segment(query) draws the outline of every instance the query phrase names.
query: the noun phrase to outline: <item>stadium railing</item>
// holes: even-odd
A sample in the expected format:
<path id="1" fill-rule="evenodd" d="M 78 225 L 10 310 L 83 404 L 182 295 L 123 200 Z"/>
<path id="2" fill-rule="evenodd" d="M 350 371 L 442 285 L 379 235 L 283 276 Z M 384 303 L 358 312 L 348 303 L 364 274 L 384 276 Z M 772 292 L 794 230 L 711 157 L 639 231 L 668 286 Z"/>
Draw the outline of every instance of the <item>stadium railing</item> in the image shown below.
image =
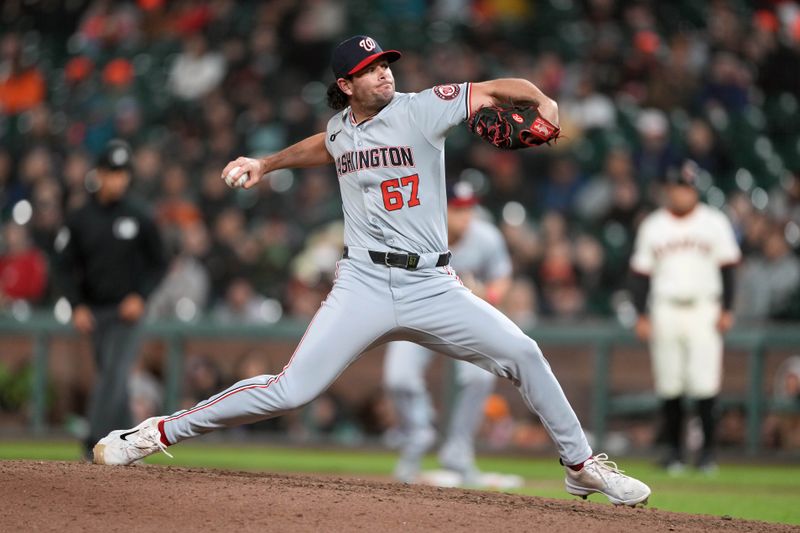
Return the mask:
<path id="1" fill-rule="evenodd" d="M 592 346 L 592 393 L 591 423 L 598 450 L 604 446 L 610 417 L 654 412 L 658 405 L 656 397 L 648 392 L 613 394 L 610 387 L 612 351 L 618 347 L 642 346 L 631 331 L 612 321 L 585 324 L 541 324 L 526 332 L 540 344 L 548 346 Z M 722 397 L 723 404 L 742 406 L 745 410 L 747 419 L 746 452 L 757 455 L 761 446 L 761 426 L 768 411 L 800 413 L 800 402 L 776 401 L 767 396 L 764 375 L 766 354 L 769 349 L 800 349 L 800 329 L 792 325 L 739 326 L 726 335 L 726 349 L 746 350 L 748 354 L 747 393 Z M 299 340 L 306 329 L 306 322 L 285 320 L 271 325 L 221 325 L 208 319 L 195 322 L 155 322 L 144 325 L 144 335 L 149 338 L 160 338 L 165 344 L 167 352 L 165 374 L 165 406 L 167 413 L 176 410 L 179 402 L 183 376 L 184 349 L 187 339 L 285 340 Z M 31 383 L 30 430 L 35 434 L 47 433 L 47 390 L 50 343 L 53 338 L 75 336 L 72 326 L 58 322 L 50 313 L 36 312 L 23 320 L 0 315 L 0 336 L 28 336 L 32 341 L 33 378 Z"/>

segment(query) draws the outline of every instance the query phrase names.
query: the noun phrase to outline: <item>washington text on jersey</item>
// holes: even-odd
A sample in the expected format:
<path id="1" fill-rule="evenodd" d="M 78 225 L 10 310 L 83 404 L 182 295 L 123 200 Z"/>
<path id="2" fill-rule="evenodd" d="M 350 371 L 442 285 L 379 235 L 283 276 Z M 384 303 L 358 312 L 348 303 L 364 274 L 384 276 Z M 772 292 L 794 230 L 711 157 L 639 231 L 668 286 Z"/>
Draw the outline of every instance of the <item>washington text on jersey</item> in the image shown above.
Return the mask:
<path id="1" fill-rule="evenodd" d="M 335 163 L 338 176 L 340 177 L 349 173 L 365 169 L 387 167 L 415 167 L 413 152 L 412 148 L 407 146 L 403 147 L 390 147 L 384 146 L 379 147 L 346 152 L 336 159 Z"/>

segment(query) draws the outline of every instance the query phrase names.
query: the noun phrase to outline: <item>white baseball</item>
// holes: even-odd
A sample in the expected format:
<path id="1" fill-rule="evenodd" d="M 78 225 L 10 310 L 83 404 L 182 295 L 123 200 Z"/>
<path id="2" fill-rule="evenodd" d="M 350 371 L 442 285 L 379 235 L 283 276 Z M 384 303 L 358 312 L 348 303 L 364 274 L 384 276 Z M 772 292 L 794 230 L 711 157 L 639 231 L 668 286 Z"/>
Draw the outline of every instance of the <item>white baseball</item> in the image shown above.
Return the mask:
<path id="1" fill-rule="evenodd" d="M 231 188 L 242 187 L 246 183 L 249 178 L 249 173 L 245 172 L 240 176 L 236 179 L 236 175 L 242 167 L 238 166 L 235 166 L 227 173 L 224 179 L 225 183 Z"/>

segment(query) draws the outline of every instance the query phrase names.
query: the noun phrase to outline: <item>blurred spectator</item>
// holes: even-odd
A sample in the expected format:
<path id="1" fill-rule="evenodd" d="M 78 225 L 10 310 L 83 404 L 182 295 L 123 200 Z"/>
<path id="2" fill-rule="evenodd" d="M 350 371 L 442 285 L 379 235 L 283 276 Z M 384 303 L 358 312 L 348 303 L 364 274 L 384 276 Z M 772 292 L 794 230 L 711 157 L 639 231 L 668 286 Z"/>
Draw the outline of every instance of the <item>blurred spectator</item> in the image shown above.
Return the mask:
<path id="1" fill-rule="evenodd" d="M 307 320 L 312 318 L 322 302 L 330 291 L 333 282 L 335 278 L 337 261 L 341 256 L 344 244 L 343 239 L 342 223 L 338 221 L 321 228 L 308 238 L 306 248 L 294 257 L 291 264 L 291 279 L 287 287 L 288 314 L 293 317 Z"/>
<path id="2" fill-rule="evenodd" d="M 775 374 L 772 395 L 774 400 L 780 404 L 780 408 L 787 409 L 800 406 L 800 354 L 789 357 L 781 363 Z M 764 431 L 766 444 L 775 448 L 795 448 L 800 446 L 800 416 L 791 412 L 783 413 L 771 413 L 764 422 Z"/>
<path id="3" fill-rule="evenodd" d="M 745 215 L 743 222 L 742 248 L 745 252 L 745 255 L 757 261 L 763 252 L 763 247 L 769 235 L 773 230 L 773 223 L 765 213 L 754 210 L 748 201 L 748 209 L 744 211 Z"/>
<path id="4" fill-rule="evenodd" d="M 547 211 L 541 218 L 541 231 L 542 237 L 545 247 L 567 240 L 569 231 L 567 219 L 563 214 L 556 211 Z"/>
<path id="5" fill-rule="evenodd" d="M 266 295 L 273 298 L 280 298 L 285 294 L 287 281 L 289 278 L 290 264 L 297 250 L 293 242 L 299 232 L 293 232 L 288 223 L 284 220 L 277 218 L 258 224 L 254 229 L 254 236 L 257 240 L 258 252 L 257 265 L 253 272 L 252 277 L 255 286 Z"/>
<path id="6" fill-rule="evenodd" d="M 508 317 L 524 331 L 530 329 L 536 324 L 538 307 L 535 288 L 533 284 L 526 278 L 520 278 L 514 280 L 500 308 Z"/>
<path id="7" fill-rule="evenodd" d="M 482 203 L 492 214 L 496 219 L 501 219 L 504 207 L 510 202 L 517 202 L 527 209 L 531 209 L 538 204 L 535 189 L 525 176 L 519 155 L 515 153 L 503 152 L 495 150 L 488 152 L 479 149 L 471 156 L 476 157 L 485 153 L 486 157 L 485 163 L 491 182 L 488 192 L 483 197 Z"/>
<path id="8" fill-rule="evenodd" d="M 175 318 L 185 321 L 193 320 L 205 313 L 209 301 L 210 289 L 209 273 L 201 260 L 206 254 L 210 245 L 208 233 L 202 221 L 181 228 L 177 254 L 172 259 L 165 278 L 151 296 L 148 308 L 148 318 L 152 320 Z"/>
<path id="9" fill-rule="evenodd" d="M 110 0 L 93 0 L 84 14 L 76 34 L 87 51 L 94 56 L 98 56 L 107 50 L 112 50 L 117 47 L 128 48 L 134 45 L 139 36 L 138 26 L 139 22 L 139 12 L 132 4 L 116 4 Z"/>
<path id="10" fill-rule="evenodd" d="M 581 290 L 586 296 L 586 313 L 593 315 L 603 315 L 610 313 L 610 293 L 608 289 L 611 285 L 605 269 L 606 262 L 604 249 L 596 239 L 583 233 L 576 240 L 574 244 L 574 254 L 575 268 Z"/>
<path id="11" fill-rule="evenodd" d="M 751 84 L 750 75 L 740 61 L 734 54 L 726 52 L 719 52 L 713 59 L 711 65 L 711 76 L 700 96 L 701 103 L 708 107 L 720 106 L 730 112 L 742 111 L 749 102 L 749 93 L 748 88 Z"/>
<path id="12" fill-rule="evenodd" d="M 483 437 L 491 449 L 506 449 L 512 441 L 514 435 L 515 423 L 510 411 L 508 403 L 500 394 L 494 393 L 487 400 L 484 406 L 484 410 L 485 418 L 479 434 Z"/>
<path id="13" fill-rule="evenodd" d="M 143 420 L 157 415 L 163 411 L 163 393 L 161 384 L 153 375 L 146 371 L 142 370 L 137 370 L 131 376 L 128 382 L 128 386 L 130 393 L 130 409 L 134 420 Z"/>
<path id="14" fill-rule="evenodd" d="M 16 33 L 6 33 L 0 41 L 0 115 L 15 115 L 33 108 L 42 103 L 46 95 L 46 83 L 44 77 L 38 67 L 34 63 L 36 58 L 24 55 L 22 39 Z"/>
<path id="15" fill-rule="evenodd" d="M 86 186 L 86 181 L 91 168 L 91 158 L 85 151 L 71 151 L 68 155 L 62 170 L 62 179 L 65 189 L 64 207 L 68 212 L 82 207 L 88 199 L 88 192 Z"/>
<path id="16" fill-rule="evenodd" d="M 0 146 L 0 216 L 4 219 L 11 215 L 11 210 L 16 203 L 22 196 L 22 192 L 12 180 L 14 179 L 14 164 L 11 153 L 6 147 Z"/>
<path id="17" fill-rule="evenodd" d="M 5 307 L 17 300 L 24 300 L 34 304 L 42 297 L 48 285 L 48 271 L 47 260 L 44 254 L 33 246 L 27 227 L 13 222 L 8 222 L 3 227 L 2 253 L 0 257 L 0 307 Z"/>
<path id="18" fill-rule="evenodd" d="M 246 233 L 244 217 L 240 211 L 232 207 L 224 210 L 213 220 L 212 241 L 211 247 L 204 261 L 210 275 L 212 291 L 212 302 L 222 297 L 226 289 L 233 279 L 243 273 L 243 265 L 236 252 L 236 246 L 244 240 Z"/>
<path id="19" fill-rule="evenodd" d="M 162 187 L 162 176 L 164 172 L 164 163 L 162 155 L 158 148 L 153 144 L 143 144 L 135 150 L 134 159 L 134 174 L 136 178 L 132 185 L 132 191 L 145 199 L 150 200 L 154 199 L 158 196 L 158 192 Z"/>
<path id="20" fill-rule="evenodd" d="M 181 400 L 181 408 L 188 409 L 195 406 L 198 402 L 210 397 L 222 388 L 224 384 L 222 372 L 217 363 L 207 356 L 201 355 L 192 355 L 187 358 L 185 369 L 185 383 L 183 389 L 183 396 Z"/>
<path id="21" fill-rule="evenodd" d="M 336 394 L 329 390 L 323 393 L 303 409 L 302 414 L 303 428 L 307 438 L 317 440 L 324 437 L 329 438 L 340 444 L 352 443 L 358 436 L 358 431 L 354 424 L 350 413 L 345 402 Z"/>
<path id="22" fill-rule="evenodd" d="M 798 287 L 800 287 L 800 259 L 793 253 L 787 242 L 780 226 L 774 226 L 769 229 L 761 249 L 761 254 L 747 259 L 743 265 L 738 288 L 737 305 L 737 312 L 742 318 L 759 319 L 780 318 L 798 298 Z"/>
<path id="23" fill-rule="evenodd" d="M 225 64 L 224 57 L 218 52 L 209 50 L 206 38 L 201 33 L 193 33 L 186 37 L 183 44 L 183 51 L 175 60 L 170 71 L 169 80 L 169 86 L 172 92 L 178 97 L 185 100 L 196 100 L 208 94 L 220 84 L 225 74 Z"/>
<path id="24" fill-rule="evenodd" d="M 616 126 L 616 110 L 613 102 L 608 96 L 597 91 L 592 76 L 586 72 L 579 80 L 575 98 L 560 104 L 560 117 L 563 125 L 564 118 L 567 117 L 583 130 L 604 129 L 609 129 Z"/>
<path id="25" fill-rule="evenodd" d="M 328 58 L 325 52 L 332 46 L 336 44 L 336 39 L 345 31 L 346 13 L 346 3 L 337 1 L 325 1 L 314 0 L 299 3 L 293 13 L 290 13 L 292 39 L 295 44 L 292 48 L 286 51 L 288 61 L 298 60 L 307 64 L 308 71 L 315 75 L 328 67 Z"/>
<path id="26" fill-rule="evenodd" d="M 670 141 L 669 123 L 665 113 L 655 109 L 645 109 L 639 116 L 636 123 L 636 127 L 639 135 L 639 145 L 635 153 L 634 159 L 636 167 L 636 176 L 640 184 L 644 186 L 657 180 L 664 176 L 668 167 L 676 163 L 676 156 Z"/>
<path id="27" fill-rule="evenodd" d="M 206 166 L 203 171 L 202 176 L 197 204 L 200 212 L 205 220 L 216 220 L 219 214 L 223 212 L 227 207 L 231 207 L 232 201 L 230 191 L 221 178 L 221 170 L 223 165 L 214 163 Z"/>
<path id="28" fill-rule="evenodd" d="M 368 395 L 357 409 L 357 417 L 359 426 L 364 433 L 369 436 L 382 436 L 389 430 L 396 425 L 396 417 L 392 403 L 382 389 L 376 388 Z"/>
<path id="29" fill-rule="evenodd" d="M 181 228 L 195 224 L 201 221 L 201 214 L 193 198 L 188 176 L 184 167 L 176 164 L 167 165 L 161 184 L 161 191 L 156 209 L 156 218 L 159 225 L 166 233 L 177 233 Z"/>
<path id="30" fill-rule="evenodd" d="M 800 401 L 800 356 L 794 355 L 786 359 L 780 366 L 775 375 L 775 381 L 773 387 L 773 395 L 776 399 L 784 401 L 792 401 L 796 402 Z"/>
<path id="31" fill-rule="evenodd" d="M 551 243 L 546 248 L 536 276 L 540 288 L 542 309 L 545 314 L 559 319 L 568 318 L 576 318 L 584 311 L 585 301 L 585 296 L 578 285 L 577 274 L 575 268 L 569 243 L 565 240 L 559 240 Z"/>
<path id="32" fill-rule="evenodd" d="M 712 176 L 722 176 L 726 174 L 730 166 L 730 162 L 721 149 L 714 133 L 709 123 L 702 119 L 696 118 L 691 121 L 686 136 L 686 156 L 695 161 Z"/>
<path id="33" fill-rule="evenodd" d="M 773 219 L 789 221 L 787 228 L 791 232 L 791 225 L 800 226 L 800 169 L 798 171 L 785 175 L 779 188 L 777 187 L 771 192 L 768 207 Z M 795 237 L 791 244 L 795 247 L 800 243 L 800 237 Z"/>
<path id="34" fill-rule="evenodd" d="M 687 33 L 676 33 L 670 40 L 666 57 L 662 57 L 658 69 L 653 72 L 648 87 L 649 96 L 646 101 L 648 105 L 667 111 L 682 107 L 691 100 L 698 86 L 699 70 L 702 65 L 703 57 L 703 45 Z M 653 39 L 648 36 L 647 40 Z"/>
<path id="35" fill-rule="evenodd" d="M 33 191 L 31 204 L 32 208 L 32 215 L 30 230 L 34 241 L 39 248 L 50 256 L 54 253 L 54 244 L 57 233 L 63 223 L 62 200 L 63 196 L 60 183 L 54 178 L 47 178 L 37 183 Z"/>
<path id="36" fill-rule="evenodd" d="M 126 93 L 134 79 L 135 73 L 133 65 L 127 59 L 117 58 L 108 62 L 103 69 L 102 76 L 103 81 L 110 94 L 115 94 L 120 96 Z M 121 131 L 116 132 L 123 136 Z"/>
<path id="37" fill-rule="evenodd" d="M 236 325 L 261 324 L 274 321 L 271 307 L 266 298 L 256 293 L 250 281 L 244 278 L 234 278 L 227 287 L 224 300 L 215 306 L 212 312 L 212 317 L 221 324 Z"/>
<path id="38" fill-rule="evenodd" d="M 45 146 L 35 146 L 25 153 L 20 162 L 18 180 L 22 195 L 27 198 L 31 197 L 34 188 L 41 182 L 54 177 L 55 157 Z"/>
<path id="39" fill-rule="evenodd" d="M 576 197 L 584 181 L 579 168 L 572 158 L 564 157 L 558 157 L 551 162 L 547 180 L 542 186 L 540 193 L 540 210 L 545 211 L 556 211 L 566 215 L 570 215 L 574 207 Z"/>
<path id="40" fill-rule="evenodd" d="M 512 224 L 506 223 L 501 225 L 501 229 L 508 245 L 512 260 L 513 272 L 518 273 L 526 273 L 541 256 L 543 244 L 539 235 L 531 225 L 524 222 Z"/>
<path id="41" fill-rule="evenodd" d="M 305 231 L 311 231 L 323 225 L 341 219 L 341 203 L 332 187 L 336 183 L 333 179 L 329 169 L 311 169 L 303 172 L 303 176 L 298 190 L 295 195 L 294 213 L 293 220 L 302 226 Z"/>
<path id="42" fill-rule="evenodd" d="M 643 204 L 639 187 L 634 180 L 623 177 L 614 181 L 611 193 L 611 200 L 610 207 L 602 220 L 604 224 L 615 223 L 629 231 L 636 227 L 643 215 Z"/>
<path id="43" fill-rule="evenodd" d="M 54 118 L 48 105 L 41 104 L 25 112 L 20 118 L 20 127 L 27 131 L 26 140 L 29 145 L 43 147 L 52 154 L 56 155 L 59 160 L 62 152 L 62 143 L 58 136 L 54 133 Z"/>
<path id="44" fill-rule="evenodd" d="M 275 107 L 272 101 L 265 97 L 261 97 L 252 104 L 245 118 L 247 122 L 247 152 L 253 154 L 274 153 L 287 144 L 285 127 L 277 115 Z"/>

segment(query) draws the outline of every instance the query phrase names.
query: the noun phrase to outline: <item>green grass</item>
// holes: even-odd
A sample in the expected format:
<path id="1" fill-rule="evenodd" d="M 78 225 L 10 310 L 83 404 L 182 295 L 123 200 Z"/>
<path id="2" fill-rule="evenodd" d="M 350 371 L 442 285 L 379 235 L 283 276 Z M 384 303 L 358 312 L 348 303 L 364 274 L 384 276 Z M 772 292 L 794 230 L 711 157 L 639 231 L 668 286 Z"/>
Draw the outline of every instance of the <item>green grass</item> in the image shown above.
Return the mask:
<path id="1" fill-rule="evenodd" d="M 628 472 L 646 481 L 654 490 L 648 506 L 671 511 L 762 520 L 800 525 L 800 466 L 748 465 L 723 464 L 719 473 L 712 477 L 690 472 L 680 477 L 671 477 L 647 462 L 624 460 L 622 465 Z M 175 460 L 160 454 L 147 461 L 155 464 L 247 470 L 264 470 L 276 472 L 298 472 L 385 476 L 390 474 L 395 457 L 392 453 L 367 451 L 295 449 L 262 445 L 224 445 L 194 443 L 178 446 L 173 451 Z M 570 499 L 563 489 L 563 471 L 554 459 L 501 458 L 480 458 L 480 467 L 487 471 L 518 474 L 526 479 L 526 486 L 519 493 L 555 498 Z M 46 441 L 0 442 L 0 459 L 73 460 L 79 455 L 79 447 L 75 443 Z M 430 457 L 426 462 L 426 468 L 436 468 L 436 462 Z M 594 495 L 591 500 L 604 502 L 604 498 Z"/>

